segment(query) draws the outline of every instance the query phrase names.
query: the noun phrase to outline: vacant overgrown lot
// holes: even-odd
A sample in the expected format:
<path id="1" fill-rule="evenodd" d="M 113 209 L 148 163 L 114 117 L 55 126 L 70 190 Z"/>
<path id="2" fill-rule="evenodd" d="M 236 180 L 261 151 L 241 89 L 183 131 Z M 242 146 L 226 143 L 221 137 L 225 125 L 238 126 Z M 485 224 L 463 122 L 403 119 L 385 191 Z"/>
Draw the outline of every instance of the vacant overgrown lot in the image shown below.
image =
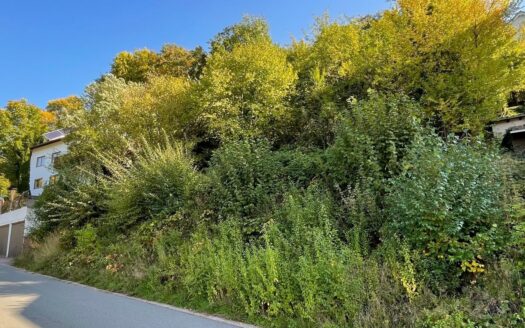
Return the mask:
<path id="1" fill-rule="evenodd" d="M 69 137 L 70 153 L 59 160 L 59 182 L 47 187 L 35 206 L 37 224 L 25 253 L 15 262 L 19 266 L 76 281 L 272 327 L 520 327 L 525 325 L 524 285 L 525 213 L 525 163 L 519 156 L 503 151 L 483 128 L 500 113 L 511 91 L 522 88 L 524 47 L 507 21 L 508 3 L 502 0 L 487 8 L 485 0 L 439 1 L 399 0 L 395 8 L 375 17 L 335 23 L 320 19 L 311 38 L 284 48 L 271 41 L 265 21 L 250 17 L 218 34 L 212 41 L 209 54 L 168 46 L 158 53 L 145 50 L 117 55 L 110 73 L 86 88 L 81 109 L 57 111 L 57 124 L 73 128 Z"/>
<path id="2" fill-rule="evenodd" d="M 26 268 L 144 297 L 222 314 L 270 326 L 422 326 L 465 327 L 484 324 L 505 327 L 523 324 L 523 285 L 522 162 L 508 155 L 500 156 L 497 148 L 477 140 L 450 138 L 445 140 L 426 128 L 415 129 L 406 145 L 394 154 L 376 151 L 382 143 L 362 121 L 356 127 L 349 121 L 325 151 L 272 150 L 266 141 L 242 141 L 225 144 L 215 151 L 208 168 L 198 172 L 189 153 L 182 146 L 168 142 L 160 146 L 146 146 L 130 165 L 123 166 L 119 158 L 103 158 L 106 176 L 78 176 L 47 189 L 36 209 L 42 227 L 35 232 L 32 248 L 16 262 Z M 395 163 L 390 156 L 402 155 Z M 392 164 L 387 171 L 381 162 Z M 365 140 L 356 144 L 349 142 L 355 139 Z"/>

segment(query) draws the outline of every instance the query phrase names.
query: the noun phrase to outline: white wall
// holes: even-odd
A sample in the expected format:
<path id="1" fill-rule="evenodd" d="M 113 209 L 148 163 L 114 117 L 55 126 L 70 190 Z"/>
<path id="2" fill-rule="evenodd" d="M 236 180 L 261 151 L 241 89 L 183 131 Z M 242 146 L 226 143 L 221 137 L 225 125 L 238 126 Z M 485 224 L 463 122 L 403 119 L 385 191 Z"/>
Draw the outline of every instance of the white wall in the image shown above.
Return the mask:
<path id="1" fill-rule="evenodd" d="M 12 223 L 20 222 L 25 220 L 28 212 L 28 208 L 26 207 L 22 207 L 22 208 L 5 213 L 0 214 L 0 226 L 1 226 Z"/>
<path id="2" fill-rule="evenodd" d="M 50 177 L 56 173 L 53 169 L 51 161 L 53 153 L 58 152 L 62 155 L 67 153 L 68 148 L 66 143 L 62 141 L 58 141 L 47 145 L 33 149 L 32 152 L 30 162 L 30 191 L 32 196 L 40 196 L 43 190 L 42 188 L 36 189 L 34 187 L 34 183 L 36 179 L 42 178 L 44 181 L 44 185 L 48 185 Z M 37 168 L 37 158 L 45 155 L 44 165 Z"/>
<path id="3" fill-rule="evenodd" d="M 492 130 L 495 136 L 501 138 L 506 134 L 507 130 L 511 128 L 516 127 L 524 126 L 525 124 L 525 118 L 512 118 L 514 119 L 509 119 L 507 123 L 506 119 L 505 121 L 499 121 L 495 123 L 493 123 L 492 128 Z"/>
<path id="4" fill-rule="evenodd" d="M 18 222 L 25 221 L 25 227 L 24 231 L 26 236 L 35 226 L 36 228 L 36 223 L 34 219 L 34 211 L 30 208 L 25 206 L 21 208 L 8 212 L 0 214 L 0 227 L 9 224 L 13 224 Z"/>

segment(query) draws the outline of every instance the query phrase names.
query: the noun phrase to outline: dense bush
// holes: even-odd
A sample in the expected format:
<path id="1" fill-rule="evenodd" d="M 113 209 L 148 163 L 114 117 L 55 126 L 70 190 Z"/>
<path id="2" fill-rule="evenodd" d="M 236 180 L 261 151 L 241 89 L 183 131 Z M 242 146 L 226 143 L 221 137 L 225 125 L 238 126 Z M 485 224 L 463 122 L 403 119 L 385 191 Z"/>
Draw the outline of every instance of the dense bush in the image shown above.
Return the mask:
<path id="1" fill-rule="evenodd" d="M 105 196 L 107 191 L 104 184 L 102 183 L 103 177 L 98 177 L 94 174 L 77 168 L 72 170 L 62 170 L 60 177 L 57 183 L 46 187 L 40 197 L 36 200 L 34 208 L 35 218 L 38 224 L 34 232 L 35 236 L 44 237 L 49 233 L 59 229 L 74 229 L 94 221 L 99 218 L 106 212 Z"/>
<path id="2" fill-rule="evenodd" d="M 504 212 L 504 176 L 501 172 L 500 159 L 497 149 L 489 146 L 478 140 L 469 141 L 450 138 L 446 141 L 435 135 L 431 134 L 415 138 L 413 145 L 404 163 L 404 173 L 392 179 L 386 199 L 387 234 L 400 236 L 423 255 L 422 265 L 432 284 L 443 286 L 456 287 L 463 272 L 468 273 L 471 279 L 475 279 L 476 275 L 485 271 L 485 266 L 502 248 L 506 222 Z"/>
<path id="3" fill-rule="evenodd" d="M 204 302 L 214 309 L 228 308 L 229 313 L 245 314 L 248 320 L 271 326 L 423 326 L 466 326 L 476 322 L 520 323 L 523 289 L 523 228 L 521 198 L 523 192 L 520 160 L 501 156 L 497 149 L 480 140 L 442 138 L 427 129 L 414 127 L 398 112 L 382 131 L 405 129 L 404 133 L 392 134 L 392 152 L 385 152 L 383 136 L 376 130 L 378 141 L 365 135 L 366 120 L 347 121 L 331 147 L 325 150 L 275 149 L 267 142 L 248 140 L 224 143 L 213 155 L 208 168 L 197 173 L 189 155 L 180 144 L 169 142 L 130 153 L 125 157 L 100 154 L 97 166 L 101 173 L 96 177 L 85 168 L 65 170 L 59 183 L 46 189 L 36 208 L 41 243 L 24 257 L 35 269 L 107 288 L 137 293 L 155 299 L 198 306 Z M 443 291 L 460 293 L 459 287 L 484 295 L 479 304 L 470 304 L 465 296 L 440 296 Z M 376 100 L 355 104 L 355 108 L 375 108 L 387 99 L 379 96 Z M 488 319 L 491 301 L 508 305 Z M 505 291 L 490 287 L 502 275 L 507 275 Z M 396 96 L 387 110 L 399 110 L 400 100 Z M 44 241 L 51 231 L 57 231 L 50 241 Z M 513 270 L 505 263 L 514 263 Z"/>
<path id="4" fill-rule="evenodd" d="M 108 211 L 106 220 L 107 224 L 124 230 L 138 223 L 149 219 L 170 217 L 183 207 L 194 187 L 199 184 L 199 176 L 193 167 L 192 160 L 182 145 L 166 142 L 165 145 L 151 146 L 146 144 L 143 151 L 132 161 L 123 164 L 120 158 L 112 158 L 104 160 L 110 173 L 105 183 L 109 186 L 108 191 L 107 207 Z"/>
<path id="5" fill-rule="evenodd" d="M 393 96 L 381 95 L 370 91 L 370 100 L 352 103 L 348 116 L 342 122 L 336 135 L 334 143 L 327 151 L 328 172 L 333 182 L 343 188 L 352 187 L 362 179 L 368 179 L 380 184 L 382 177 L 389 177 L 397 174 L 401 169 L 400 165 L 413 139 L 421 129 L 418 118 L 421 110 L 417 103 L 404 96 Z"/>
<path id="6" fill-rule="evenodd" d="M 296 151 L 272 151 L 269 144 L 263 141 L 240 141 L 226 144 L 215 152 L 207 173 L 208 180 L 204 190 L 206 200 L 204 205 L 210 217 L 217 221 L 235 218 L 240 220 L 244 235 L 258 234 L 267 219 L 266 215 L 276 206 L 289 186 L 296 185 L 307 186 L 318 174 L 323 164 L 319 154 Z"/>
<path id="7" fill-rule="evenodd" d="M 248 140 L 224 143 L 213 155 L 208 167 L 199 173 L 194 169 L 192 159 L 180 144 L 167 141 L 163 145 L 147 146 L 124 157 L 101 154 L 98 159 L 99 176 L 88 174 L 87 167 L 61 171 L 64 177 L 58 183 L 46 189 L 36 208 L 41 243 L 21 258 L 34 269 L 116 290 L 136 293 L 153 299 L 184 304 L 235 314 L 243 314 L 245 319 L 270 326 L 355 326 L 364 327 L 391 326 L 463 326 L 479 322 L 519 324 L 523 290 L 523 231 L 521 199 L 523 190 L 520 161 L 501 157 L 497 149 L 480 140 L 442 138 L 427 129 L 417 127 L 391 136 L 393 152 L 386 152 L 379 131 L 374 132 L 381 142 L 365 136 L 365 119 L 358 124 L 347 121 L 331 147 L 325 150 L 275 149 L 267 142 Z M 382 131 L 402 129 L 413 126 L 398 112 Z M 374 104 L 385 104 L 386 98 L 380 97 L 375 100 L 354 104 L 355 108 L 376 108 Z M 491 287 L 501 275 L 506 275 L 505 290 Z M 468 294 L 484 295 L 477 304 L 468 303 Z M 400 111 L 400 99 L 395 97 L 390 107 Z M 498 302 L 498 312 L 492 315 L 490 302 Z M 48 241 L 49 231 L 57 231 Z"/>
<path id="8" fill-rule="evenodd" d="M 340 241 L 334 228 L 331 213 L 332 203 L 329 196 L 312 188 L 303 195 L 297 191 L 287 195 L 284 206 L 272 215 L 272 220 L 266 224 L 259 242 L 245 245 L 237 221 L 231 220 L 220 223 L 212 235 L 202 228 L 197 231 L 181 253 L 181 262 L 183 284 L 189 293 L 196 296 L 205 296 L 212 302 L 234 304 L 243 308 L 249 316 L 255 318 L 262 316 L 269 319 L 290 316 L 298 316 L 306 322 L 338 323 L 345 325 L 355 319 L 366 297 L 363 284 L 363 261 L 359 250 L 345 245 Z"/>

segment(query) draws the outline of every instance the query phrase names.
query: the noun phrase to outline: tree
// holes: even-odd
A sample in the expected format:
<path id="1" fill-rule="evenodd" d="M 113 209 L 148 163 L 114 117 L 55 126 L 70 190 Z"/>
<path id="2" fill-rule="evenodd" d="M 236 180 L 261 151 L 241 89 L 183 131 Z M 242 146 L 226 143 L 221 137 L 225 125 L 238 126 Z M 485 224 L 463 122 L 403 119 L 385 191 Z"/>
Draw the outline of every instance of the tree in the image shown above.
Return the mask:
<path id="1" fill-rule="evenodd" d="M 319 22 L 306 60 L 301 61 L 302 84 L 310 94 L 301 100 L 308 111 L 330 117 L 347 108 L 346 101 L 354 97 L 361 99 L 367 97 L 369 89 L 390 93 L 404 93 L 420 102 L 428 120 L 433 122 L 443 133 L 468 131 L 474 134 L 482 133 L 486 124 L 504 111 L 507 99 L 511 92 L 522 87 L 524 74 L 524 42 L 516 38 L 516 30 L 505 20 L 509 10 L 509 0 L 467 0 L 459 2 L 452 0 L 431 1 L 413 0 L 399 0 L 393 9 L 385 11 L 378 17 L 369 17 L 342 23 L 330 23 L 325 20 Z"/>
<path id="2" fill-rule="evenodd" d="M 84 109 L 84 104 L 81 98 L 74 96 L 67 96 L 69 97 L 60 98 L 49 101 L 46 107 L 47 112 L 51 113 L 55 116 L 56 120 L 56 124 L 55 124 L 57 128 L 67 128 L 69 124 L 68 121 L 70 116 L 74 115 L 74 113 L 80 111 Z"/>
<path id="3" fill-rule="evenodd" d="M 95 150 L 102 151 L 113 151 L 117 153 L 127 150 L 127 140 L 126 125 L 130 122 L 123 122 L 120 118 L 120 110 L 130 89 L 137 89 L 141 88 L 141 84 L 132 82 L 126 82 L 124 79 L 115 77 L 114 75 L 109 74 L 86 87 L 84 98 L 85 110 L 75 112 L 69 119 L 69 126 L 72 130 L 68 158 L 73 161 L 75 166 L 82 163 L 92 155 Z"/>
<path id="4" fill-rule="evenodd" d="M 194 80 L 199 80 L 202 74 L 202 72 L 206 64 L 207 57 L 206 53 L 202 47 L 199 46 L 192 50 L 191 53 L 193 59 L 192 64 L 188 72 L 190 78 Z"/>
<path id="5" fill-rule="evenodd" d="M 245 16 L 240 23 L 227 27 L 221 32 L 217 34 L 211 42 L 211 52 L 213 53 L 220 50 L 227 51 L 231 51 L 240 44 L 246 44 L 260 41 L 265 42 L 271 42 L 268 25 L 266 21 L 261 18 L 249 16 Z"/>
<path id="6" fill-rule="evenodd" d="M 192 84 L 188 79 L 166 75 L 151 76 L 148 82 L 138 87 L 129 88 L 124 96 L 122 105 L 119 111 L 119 115 L 115 118 L 130 140 L 139 141 L 142 137 L 151 142 L 161 142 L 166 134 L 172 138 L 188 140 L 192 138 L 196 122 L 194 107 L 190 94 L 192 90 Z"/>
<path id="7" fill-rule="evenodd" d="M 362 28 L 360 23 L 354 22 L 345 25 L 336 23 L 330 24 L 326 18 L 318 19 L 313 38 L 313 42 L 299 41 L 294 42 L 288 50 L 289 59 L 298 74 L 298 78 L 293 95 L 291 99 L 294 107 L 294 118 L 297 134 L 296 139 L 306 144 L 313 144 L 325 147 L 333 141 L 333 137 L 337 123 L 347 109 L 348 99 L 353 98 L 362 99 L 367 97 L 367 88 L 363 77 L 359 77 L 355 68 L 363 56 L 358 52 L 362 48 L 361 39 Z"/>
<path id="8" fill-rule="evenodd" d="M 262 20 L 251 21 L 244 21 L 237 26 L 230 27 L 216 37 L 212 42 L 214 49 L 209 57 L 201 79 L 197 96 L 203 118 L 212 136 L 222 139 L 235 138 L 242 136 L 251 137 L 265 135 L 272 138 L 278 134 L 280 124 L 286 122 L 289 112 L 285 100 L 291 89 L 296 78 L 294 70 L 288 62 L 286 51 L 272 43 L 268 34 L 261 34 Z"/>
<path id="9" fill-rule="evenodd" d="M 159 54 L 158 53 L 157 61 L 153 70 L 153 74 L 158 75 L 167 75 L 177 77 L 184 77 L 188 75 L 189 71 L 193 64 L 194 60 L 192 53 L 181 47 L 174 45 L 167 44 L 163 46 Z"/>
<path id="10" fill-rule="evenodd" d="M 427 111 L 429 116 L 434 116 L 445 131 L 455 131 L 467 130 L 473 133 L 481 133 L 485 125 L 504 110 L 508 95 L 523 83 L 524 71 L 524 43 L 518 40 L 514 28 L 506 22 L 505 18 L 510 2 L 506 0 L 468 0 L 459 2 L 451 0 L 445 0 L 432 2 L 411 0 L 398 0 L 398 8 L 384 15 L 384 20 L 390 20 L 397 27 L 395 37 L 410 41 L 412 46 L 404 49 L 405 57 L 414 56 L 413 65 L 408 65 L 412 71 L 408 73 L 412 82 L 407 92 L 420 98 Z"/>
<path id="11" fill-rule="evenodd" d="M 151 73 L 158 59 L 158 57 L 156 53 L 148 49 L 142 49 L 134 51 L 133 53 L 125 51 L 118 54 L 114 60 L 111 69 L 111 73 L 120 78 L 122 78 L 127 81 L 140 82 L 146 81 L 148 73 Z"/>
<path id="12" fill-rule="evenodd" d="M 4 175 L 19 191 L 25 191 L 29 189 L 29 178 L 30 148 L 40 141 L 49 124 L 53 122 L 53 114 L 44 112 L 37 107 L 28 103 L 25 99 L 17 101 L 9 101 L 5 109 L 0 111 L 0 125 L 2 128 L 0 131 L 0 157 L 4 160 L 0 162 L 0 175 Z"/>
<path id="13" fill-rule="evenodd" d="M 152 76 L 144 83 L 127 82 L 110 74 L 86 88 L 84 101 L 86 106 L 85 110 L 78 111 L 68 119 L 68 127 L 72 128 L 69 158 L 78 164 L 91 157 L 94 152 L 106 152 L 122 156 L 128 153 L 130 149 L 139 148 L 145 139 L 152 144 L 165 142 L 166 137 L 181 140 L 191 140 L 194 135 L 195 121 L 193 101 L 190 96 L 193 85 L 189 79 L 167 76 Z"/>
<path id="14" fill-rule="evenodd" d="M 58 115 L 61 113 L 81 110 L 85 107 L 80 97 L 74 96 L 67 96 L 69 97 L 60 98 L 49 101 L 46 107 L 46 111 L 54 113 Z"/>
<path id="15" fill-rule="evenodd" d="M 125 51 L 118 54 L 112 63 L 111 73 L 117 77 L 122 78 L 127 81 L 138 82 L 146 82 L 150 77 L 155 76 L 190 77 L 194 79 L 199 78 L 205 63 L 206 54 L 202 48 L 198 47 L 191 51 L 189 51 L 179 46 L 172 44 L 165 44 L 158 53 L 148 49 L 137 50 L 132 53 Z"/>

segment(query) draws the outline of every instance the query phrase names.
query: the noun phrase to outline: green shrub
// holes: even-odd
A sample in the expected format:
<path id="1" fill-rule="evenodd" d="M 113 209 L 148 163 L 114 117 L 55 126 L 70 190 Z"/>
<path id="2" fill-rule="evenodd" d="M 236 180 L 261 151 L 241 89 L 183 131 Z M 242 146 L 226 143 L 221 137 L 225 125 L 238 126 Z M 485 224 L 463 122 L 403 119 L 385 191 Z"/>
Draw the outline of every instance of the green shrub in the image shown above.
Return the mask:
<path id="1" fill-rule="evenodd" d="M 211 235 L 207 229 L 201 226 L 193 235 L 189 243 L 186 243 L 182 246 L 180 263 L 182 282 L 190 296 L 197 297 L 205 297 L 210 303 L 221 302 L 229 303 L 235 299 L 235 291 L 239 286 L 237 271 L 242 264 L 242 256 L 243 244 L 239 228 L 234 221 L 225 221 L 217 226 L 216 236 Z"/>
<path id="2" fill-rule="evenodd" d="M 267 319 L 291 317 L 311 324 L 315 323 L 347 325 L 356 318 L 366 298 L 363 285 L 363 261 L 358 248 L 348 247 L 341 242 L 333 225 L 331 210 L 333 206 L 329 196 L 312 188 L 303 195 L 299 191 L 286 195 L 283 208 L 271 215 L 272 219 L 266 223 L 261 238 L 248 244 L 243 243 L 241 228 L 236 220 L 221 221 L 214 232 L 202 228 L 195 232 L 190 242 L 185 245 L 181 253 L 181 273 L 183 285 L 190 295 L 207 297 L 211 303 L 231 304 L 235 307 L 242 307 L 250 317 Z"/>
<path id="3" fill-rule="evenodd" d="M 208 174 L 210 181 L 210 199 L 209 203 L 217 214 L 218 219 L 222 220 L 232 217 L 241 218 L 246 221 L 252 219 L 266 207 L 270 207 L 273 201 L 273 197 L 276 193 L 281 192 L 280 180 L 279 178 L 282 172 L 282 166 L 274 157 L 267 143 L 259 142 L 240 141 L 235 143 L 229 143 L 217 150 L 213 156 Z"/>
<path id="4" fill-rule="evenodd" d="M 276 206 L 290 185 L 299 185 L 306 186 L 315 178 L 320 170 L 316 169 L 322 165 L 319 153 L 308 153 L 297 150 L 279 151 L 271 151 L 269 143 L 262 141 L 240 141 L 226 144 L 214 153 L 210 167 L 207 173 L 208 183 L 205 189 L 201 191 L 202 197 L 205 201 L 206 212 L 213 218 L 215 222 L 233 218 L 240 219 L 244 235 L 259 235 L 263 225 L 267 219 L 266 215 Z"/>
<path id="5" fill-rule="evenodd" d="M 422 328 L 476 328 L 475 324 L 470 319 L 466 318 L 464 312 L 458 311 L 450 314 L 445 314 L 442 316 L 435 316 L 430 315 L 421 323 L 418 326 Z"/>
<path id="6" fill-rule="evenodd" d="M 421 263 L 433 284 L 454 288 L 458 286 L 460 275 L 468 276 L 472 279 L 484 271 L 486 263 L 501 250 L 505 222 L 504 217 L 504 192 L 502 188 L 504 179 L 499 164 L 499 157 L 497 149 L 488 147 L 480 141 L 460 141 L 454 138 L 445 141 L 436 135 L 430 134 L 415 139 L 413 146 L 404 163 L 404 172 L 392 180 L 386 199 L 386 214 L 389 221 L 386 231 L 387 236 L 401 236 L 413 249 L 423 254 Z"/>
<path id="7" fill-rule="evenodd" d="M 505 256 L 512 260 L 517 271 L 521 273 L 524 286 L 525 284 L 525 203 L 523 200 L 525 196 L 525 162 L 522 158 L 507 154 L 503 158 L 503 164 L 504 172 L 507 177 L 505 187 L 507 197 L 506 201 L 509 231 L 509 237 L 506 242 Z M 525 290 L 523 290 L 521 295 L 525 295 Z"/>
<path id="8" fill-rule="evenodd" d="M 86 171 L 80 168 L 76 167 L 64 170 L 60 170 L 60 176 L 57 183 L 47 186 L 40 197 L 38 197 L 35 203 L 34 209 L 36 221 L 36 226 L 32 234 L 36 237 L 42 239 L 50 233 L 58 229 L 73 229 L 81 227 L 88 223 L 93 223 L 106 212 L 104 201 L 107 190 L 105 185 L 101 181 L 103 178 L 96 176 L 102 172 L 92 173 Z"/>
<path id="9" fill-rule="evenodd" d="M 69 251 L 75 248 L 76 246 L 76 234 L 77 230 L 69 229 L 64 230 L 60 231 L 59 236 L 59 241 L 60 247 L 62 250 Z"/>
<path id="10" fill-rule="evenodd" d="M 352 188 L 344 190 L 339 190 L 339 201 L 337 209 L 339 209 L 339 217 L 338 222 L 339 226 L 339 230 L 344 231 L 352 230 L 354 233 L 358 233 L 362 249 L 367 252 L 381 244 L 380 230 L 384 222 L 382 210 L 382 198 L 376 187 L 374 182 L 369 179 L 365 179 L 358 183 Z"/>
<path id="11" fill-rule="evenodd" d="M 192 160 L 182 146 L 178 144 L 172 145 L 167 142 L 164 146 L 152 146 L 146 145 L 142 153 L 131 163 L 123 163 L 118 159 L 108 160 L 106 164 L 111 171 L 111 175 L 106 182 L 108 186 L 108 195 L 107 206 L 108 212 L 105 224 L 124 230 L 141 222 L 155 218 L 164 218 L 174 214 L 181 209 L 190 196 L 192 188 L 199 183 L 199 176 L 193 167 Z"/>
<path id="12" fill-rule="evenodd" d="M 89 251 L 95 249 L 98 245 L 98 241 L 97 237 L 96 230 L 91 224 L 88 224 L 81 229 L 75 231 L 76 249 L 77 251 L 82 252 Z"/>
<path id="13" fill-rule="evenodd" d="M 334 144 L 327 149 L 327 165 L 328 173 L 334 184 L 338 185 L 342 188 L 353 187 L 362 180 L 380 185 L 382 178 L 394 176 L 402 170 L 400 165 L 413 139 L 421 129 L 417 118 L 420 114 L 421 109 L 417 103 L 404 96 L 382 95 L 370 91 L 370 99 L 353 103 L 347 116 L 341 124 L 337 132 Z"/>
<path id="14" fill-rule="evenodd" d="M 325 164 L 324 153 L 319 150 L 293 149 L 285 150 L 273 151 L 274 155 L 284 168 L 282 179 L 286 181 L 291 185 L 301 188 L 306 188 L 313 182 L 324 181 L 323 172 Z"/>

